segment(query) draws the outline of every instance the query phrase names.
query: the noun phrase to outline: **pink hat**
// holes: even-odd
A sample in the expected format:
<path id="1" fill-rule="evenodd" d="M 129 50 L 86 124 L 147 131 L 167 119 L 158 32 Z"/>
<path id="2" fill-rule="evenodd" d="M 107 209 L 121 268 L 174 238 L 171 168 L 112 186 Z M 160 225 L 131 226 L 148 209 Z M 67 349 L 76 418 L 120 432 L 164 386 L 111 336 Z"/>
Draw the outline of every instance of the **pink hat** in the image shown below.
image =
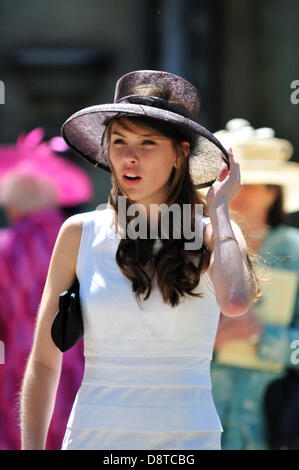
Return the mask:
<path id="1" fill-rule="evenodd" d="M 41 128 L 37 128 L 25 135 L 20 135 L 17 140 L 16 145 L 0 145 L 0 185 L 11 173 L 16 174 L 35 176 L 47 181 L 55 186 L 57 194 L 57 201 L 60 206 L 68 206 L 80 204 L 90 200 L 93 195 L 93 190 L 91 181 L 86 172 L 76 165 L 61 157 L 55 152 L 65 152 L 68 148 L 62 137 L 54 137 L 48 142 L 42 142 L 44 135 L 44 130 Z"/>

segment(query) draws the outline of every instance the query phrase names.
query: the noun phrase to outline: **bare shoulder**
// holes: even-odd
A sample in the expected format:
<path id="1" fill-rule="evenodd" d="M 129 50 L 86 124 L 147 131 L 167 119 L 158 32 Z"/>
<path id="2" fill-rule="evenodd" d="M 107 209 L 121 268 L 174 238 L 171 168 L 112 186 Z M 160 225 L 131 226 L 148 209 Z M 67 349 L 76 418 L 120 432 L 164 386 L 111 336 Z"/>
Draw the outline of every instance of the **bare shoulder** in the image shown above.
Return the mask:
<path id="1" fill-rule="evenodd" d="M 66 219 L 61 227 L 56 240 L 51 259 L 45 289 L 56 296 L 57 294 L 62 292 L 69 287 L 76 274 L 77 259 L 81 238 L 83 222 L 83 214 L 79 214 Z"/>
<path id="2" fill-rule="evenodd" d="M 54 252 L 58 250 L 62 250 L 62 256 L 66 252 L 76 254 L 79 248 L 81 238 L 83 222 L 83 214 L 77 214 L 72 216 L 65 220 L 61 227 L 57 237 L 56 243 L 55 247 Z"/>
<path id="3" fill-rule="evenodd" d="M 80 239 L 82 231 L 82 229 L 84 214 L 77 214 L 72 216 L 65 220 L 61 227 L 59 234 L 59 235 L 63 235 L 66 239 L 66 236 L 71 242 L 71 240 L 75 241 L 79 238 Z"/>

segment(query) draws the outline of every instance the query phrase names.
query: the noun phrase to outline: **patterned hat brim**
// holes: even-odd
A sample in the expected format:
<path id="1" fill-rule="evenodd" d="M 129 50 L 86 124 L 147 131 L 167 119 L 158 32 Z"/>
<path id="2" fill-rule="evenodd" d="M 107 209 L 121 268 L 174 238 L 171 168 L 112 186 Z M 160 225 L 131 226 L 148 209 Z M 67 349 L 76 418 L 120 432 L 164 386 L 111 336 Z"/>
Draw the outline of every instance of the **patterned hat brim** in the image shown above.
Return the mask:
<path id="1" fill-rule="evenodd" d="M 175 126 L 183 133 L 185 132 L 196 136 L 196 143 L 189 161 L 190 163 L 190 173 L 196 187 L 199 188 L 210 186 L 217 178 L 221 169 L 223 160 L 229 167 L 229 161 L 227 151 L 213 134 L 203 126 L 192 120 L 174 112 L 151 106 L 127 103 L 113 103 L 109 104 L 97 105 L 85 108 L 75 113 L 66 120 L 62 127 L 62 135 L 68 145 L 73 151 L 93 164 L 110 173 L 111 173 L 108 160 L 101 160 L 100 155 L 103 134 L 109 120 L 119 117 L 139 117 L 155 119 L 166 122 Z"/>

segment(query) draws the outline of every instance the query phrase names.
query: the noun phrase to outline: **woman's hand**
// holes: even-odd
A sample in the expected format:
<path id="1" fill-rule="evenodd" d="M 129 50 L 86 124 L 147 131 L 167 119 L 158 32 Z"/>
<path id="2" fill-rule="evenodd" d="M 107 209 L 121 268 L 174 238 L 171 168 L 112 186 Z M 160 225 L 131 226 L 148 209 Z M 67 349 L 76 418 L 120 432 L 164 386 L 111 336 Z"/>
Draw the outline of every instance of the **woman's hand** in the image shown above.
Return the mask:
<path id="1" fill-rule="evenodd" d="M 208 207 L 215 205 L 220 202 L 226 202 L 228 205 L 232 199 L 238 194 L 241 188 L 241 181 L 239 164 L 236 161 L 234 157 L 231 148 L 228 151 L 230 167 L 230 171 L 225 163 L 226 162 L 222 162 L 222 167 L 219 175 L 217 179 L 213 184 L 208 192 L 207 197 L 207 201 Z"/>

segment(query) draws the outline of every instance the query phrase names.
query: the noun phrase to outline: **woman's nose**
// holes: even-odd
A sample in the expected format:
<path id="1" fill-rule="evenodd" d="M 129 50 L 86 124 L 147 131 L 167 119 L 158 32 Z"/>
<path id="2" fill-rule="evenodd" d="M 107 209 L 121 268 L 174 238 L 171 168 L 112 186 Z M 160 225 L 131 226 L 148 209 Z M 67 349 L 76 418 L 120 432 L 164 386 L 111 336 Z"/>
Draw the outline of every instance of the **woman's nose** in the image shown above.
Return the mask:
<path id="1" fill-rule="evenodd" d="M 133 147 L 128 147 L 124 153 L 124 159 L 125 159 L 129 161 L 137 161 L 137 156 L 135 151 Z"/>

